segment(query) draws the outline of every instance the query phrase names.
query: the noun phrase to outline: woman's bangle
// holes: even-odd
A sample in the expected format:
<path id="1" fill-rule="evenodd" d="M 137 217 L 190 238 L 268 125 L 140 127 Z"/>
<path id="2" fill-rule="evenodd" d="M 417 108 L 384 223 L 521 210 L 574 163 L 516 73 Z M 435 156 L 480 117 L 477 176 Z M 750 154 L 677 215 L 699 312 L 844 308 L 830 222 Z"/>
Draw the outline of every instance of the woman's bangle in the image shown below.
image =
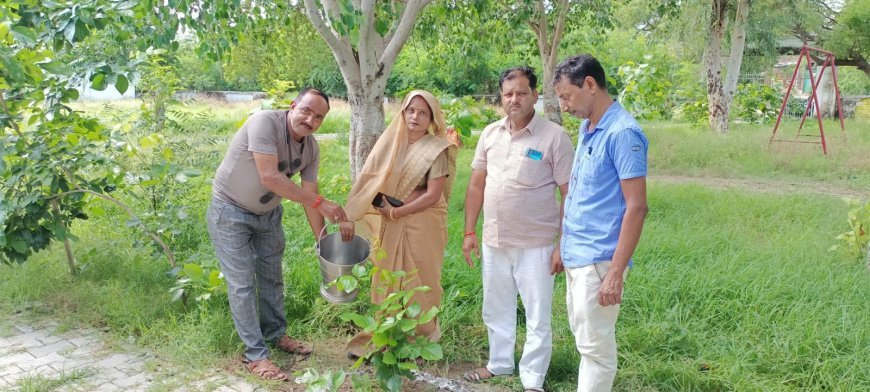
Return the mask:
<path id="1" fill-rule="evenodd" d="M 465 232 L 464 237 L 472 236 L 476 236 L 476 232 L 475 231 L 471 231 L 469 232 Z"/>
<path id="2" fill-rule="evenodd" d="M 321 195 L 318 194 L 315 199 L 311 206 L 313 208 L 318 208 L 324 199 Z"/>
<path id="3" fill-rule="evenodd" d="M 397 208 L 390 208 L 388 213 L 390 220 L 395 220 L 394 214 L 394 210 Z"/>

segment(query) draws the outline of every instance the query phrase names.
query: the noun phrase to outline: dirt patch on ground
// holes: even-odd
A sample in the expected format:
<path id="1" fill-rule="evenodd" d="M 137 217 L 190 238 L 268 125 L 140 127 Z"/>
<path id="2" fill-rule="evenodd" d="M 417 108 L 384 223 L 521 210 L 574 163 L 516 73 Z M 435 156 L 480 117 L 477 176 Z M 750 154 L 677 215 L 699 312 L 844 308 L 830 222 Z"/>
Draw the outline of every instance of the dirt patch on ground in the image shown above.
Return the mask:
<path id="1" fill-rule="evenodd" d="M 833 185 L 821 182 L 756 179 L 723 178 L 711 177 L 695 177 L 676 175 L 657 175 L 648 177 L 651 182 L 656 182 L 676 184 L 698 184 L 713 188 L 724 189 L 730 188 L 744 190 L 750 192 L 762 192 L 782 194 L 792 194 L 797 193 L 812 194 L 835 197 L 847 197 L 855 199 L 864 199 L 870 197 L 870 190 L 866 189 L 863 190 Z"/>
<path id="2" fill-rule="evenodd" d="M 303 372 L 307 369 L 315 369 L 319 372 L 343 370 L 349 374 L 340 391 L 345 392 L 353 391 L 350 384 L 350 372 L 368 373 L 374 381 L 373 371 L 371 367 L 364 364 L 358 369 L 350 369 L 354 362 L 347 357 L 345 347 L 346 339 L 330 338 L 311 342 L 315 351 L 307 358 L 291 355 L 275 349 L 271 355 L 273 362 L 290 376 L 290 381 L 281 383 L 277 382 L 264 382 L 255 378 L 246 370 L 241 361 L 241 356 L 236 360 L 228 361 L 221 367 L 226 371 L 243 378 L 247 381 L 261 385 L 265 390 L 276 391 L 301 392 L 305 390 L 305 386 L 296 384 L 294 372 Z M 468 363 L 448 363 L 443 361 L 425 363 L 421 368 L 421 374 L 413 381 L 406 381 L 402 390 L 414 392 L 437 391 L 465 392 L 470 391 L 497 392 L 505 392 L 511 390 L 503 385 L 474 384 L 464 381 L 462 375 L 466 372 L 476 368 L 476 364 Z"/>

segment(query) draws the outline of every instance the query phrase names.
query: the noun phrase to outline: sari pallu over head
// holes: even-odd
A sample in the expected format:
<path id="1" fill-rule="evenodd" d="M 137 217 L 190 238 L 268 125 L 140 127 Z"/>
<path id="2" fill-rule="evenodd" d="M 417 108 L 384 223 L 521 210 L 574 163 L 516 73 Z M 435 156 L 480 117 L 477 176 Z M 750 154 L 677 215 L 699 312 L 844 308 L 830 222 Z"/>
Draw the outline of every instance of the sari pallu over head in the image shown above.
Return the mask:
<path id="1" fill-rule="evenodd" d="M 413 90 L 403 100 L 401 109 L 377 141 L 352 187 L 345 209 L 348 218 L 353 221 L 361 220 L 366 214 L 378 214 L 371 204 L 378 192 L 403 200 L 407 197 L 428 170 L 427 162 L 431 163 L 443 150 L 447 148 L 449 173 L 443 192 L 445 202 L 449 197 L 455 175 L 455 164 L 457 152 L 457 146 L 446 139 L 446 124 L 438 101 L 431 93 L 421 90 Z M 408 129 L 403 113 L 413 98 L 418 96 L 423 98 L 431 108 L 432 119 L 427 136 L 415 143 L 420 145 L 415 150 L 415 156 L 408 156 Z M 416 155 L 422 153 L 426 156 Z"/>
<path id="2" fill-rule="evenodd" d="M 356 228 L 368 233 L 369 238 L 379 244 L 385 255 L 381 260 L 372 260 L 377 267 L 393 271 L 403 271 L 408 274 L 394 283 L 385 282 L 373 276 L 371 298 L 373 303 L 379 304 L 392 292 L 403 286 L 406 291 L 421 286 L 430 287 L 429 291 L 415 293 L 411 301 L 419 303 L 423 312 L 439 305 L 443 291 L 440 282 L 444 251 L 447 240 L 447 200 L 455 173 L 455 160 L 458 146 L 446 139 L 446 128 L 439 102 L 430 92 L 414 90 L 403 100 L 402 108 L 378 140 L 352 188 L 345 210 L 350 220 L 360 221 Z M 441 197 L 437 203 L 426 209 L 394 220 L 389 220 L 380 215 L 371 203 L 378 192 L 404 201 L 422 180 L 434 162 L 446 150 L 447 157 L 447 180 Z M 411 146 L 408 142 L 408 130 L 403 113 L 413 98 L 418 96 L 423 98 L 431 108 L 432 119 L 428 132 Z M 352 338 L 347 347 L 349 353 L 361 357 L 371 349 L 371 333 L 361 332 Z M 417 327 L 417 336 L 424 336 L 432 340 L 438 340 L 441 332 L 436 319 Z"/>

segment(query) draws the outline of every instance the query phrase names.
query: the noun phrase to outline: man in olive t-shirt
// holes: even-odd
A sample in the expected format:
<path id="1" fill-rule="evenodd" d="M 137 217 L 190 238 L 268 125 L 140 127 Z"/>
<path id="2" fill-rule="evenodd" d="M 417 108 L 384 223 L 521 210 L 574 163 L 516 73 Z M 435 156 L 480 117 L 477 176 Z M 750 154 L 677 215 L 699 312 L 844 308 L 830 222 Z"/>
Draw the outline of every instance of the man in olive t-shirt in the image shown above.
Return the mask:
<path id="1" fill-rule="evenodd" d="M 282 224 L 282 198 L 303 204 L 309 225 L 316 238 L 325 224 L 324 217 L 334 222 L 346 221 L 346 216 L 341 207 L 318 194 L 317 175 L 319 164 L 319 147 L 312 134 L 318 129 L 329 109 L 328 97 L 316 89 L 303 89 L 289 110 L 271 110 L 257 112 L 250 117 L 232 139 L 225 157 L 214 176 L 212 203 L 207 212 L 208 230 L 227 283 L 230 308 L 236 329 L 245 347 L 245 361 L 249 370 L 261 378 L 286 381 L 287 376 L 269 360 L 268 341 L 283 350 L 298 354 L 310 354 L 311 347 L 286 335 L 282 262 L 285 240 Z M 297 172 L 301 180 L 301 186 L 292 181 Z"/>

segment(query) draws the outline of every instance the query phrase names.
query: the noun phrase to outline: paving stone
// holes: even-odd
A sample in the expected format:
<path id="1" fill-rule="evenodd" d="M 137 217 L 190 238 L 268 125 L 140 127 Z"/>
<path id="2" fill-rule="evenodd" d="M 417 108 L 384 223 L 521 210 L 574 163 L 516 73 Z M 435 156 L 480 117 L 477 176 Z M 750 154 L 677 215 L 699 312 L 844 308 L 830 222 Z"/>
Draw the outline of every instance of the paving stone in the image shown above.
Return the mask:
<path id="1" fill-rule="evenodd" d="M 5 356 L 0 359 L 0 367 L 12 364 L 17 364 L 21 362 L 31 361 L 35 359 L 30 353 L 25 352 L 21 352 L 9 356 Z"/>
<path id="2" fill-rule="evenodd" d="M 31 370 L 25 371 L 29 374 L 32 374 L 55 378 L 60 376 L 60 372 L 51 366 L 46 364 L 35 368 Z"/>
<path id="3" fill-rule="evenodd" d="M 131 360 L 130 356 L 123 354 L 113 354 L 108 357 L 97 362 L 95 366 L 102 368 L 112 368 L 129 363 Z"/>
<path id="4" fill-rule="evenodd" d="M 66 359 L 61 362 L 53 362 L 48 364 L 59 371 L 68 372 L 83 369 L 92 369 L 94 373 L 97 370 L 93 368 L 93 360 L 85 359 Z"/>
<path id="5" fill-rule="evenodd" d="M 73 344 L 74 346 L 79 347 L 89 346 L 90 345 L 95 344 L 96 340 L 92 337 L 81 336 L 77 336 L 77 337 L 68 338 L 67 341 Z"/>
<path id="6" fill-rule="evenodd" d="M 89 369 L 88 377 L 63 385 L 57 389 L 63 392 L 119 391 L 123 392 L 144 391 L 155 388 L 163 390 L 173 388 L 177 391 L 199 391 L 256 392 L 264 389 L 217 369 L 204 375 L 202 379 L 177 386 L 177 381 L 165 385 L 158 379 L 165 376 L 169 382 L 184 366 L 158 365 L 158 374 L 145 371 L 147 361 L 157 358 L 152 354 L 132 345 L 118 349 L 109 350 L 102 341 L 100 332 L 92 329 L 74 330 L 57 333 L 57 323 L 28 324 L 20 321 L 22 316 L 13 315 L 17 318 L 9 320 L 12 335 L 0 337 L 0 391 L 19 389 L 20 380 L 40 376 L 54 378 L 81 369 Z"/>
<path id="7" fill-rule="evenodd" d="M 10 364 L 0 368 L 0 377 L 3 377 L 8 375 L 15 374 L 23 373 L 24 371 L 19 367 L 14 364 Z"/>
<path id="8" fill-rule="evenodd" d="M 125 373 L 113 368 L 111 369 L 105 369 L 99 372 L 102 377 L 114 383 L 116 379 L 117 380 L 129 378 L 130 376 Z"/>
<path id="9" fill-rule="evenodd" d="M 149 383 L 145 374 L 144 373 L 140 373 L 126 378 L 113 381 L 113 384 L 123 387 L 131 387 L 139 385 L 140 386 Z"/>
<path id="10" fill-rule="evenodd" d="M 16 382 L 10 379 L 11 380 L 8 380 L 4 377 L 0 377 L 0 387 L 11 387 L 15 385 L 17 383 Z"/>
<path id="11" fill-rule="evenodd" d="M 72 344 L 66 341 L 59 341 L 43 347 L 38 347 L 29 349 L 28 352 L 32 354 L 35 357 L 40 357 L 44 356 L 61 351 L 70 347 L 74 347 Z"/>
<path id="12" fill-rule="evenodd" d="M 120 387 L 115 385 L 110 382 L 108 382 L 98 386 L 94 391 L 97 392 L 116 392 L 124 390 Z"/>
<path id="13" fill-rule="evenodd" d="M 54 335 L 48 335 L 44 336 L 35 338 L 39 341 L 44 345 L 47 345 L 63 340 L 60 336 Z"/>
<path id="14" fill-rule="evenodd" d="M 131 363 L 129 364 L 121 365 L 114 368 L 123 372 L 128 375 L 134 375 L 143 372 L 144 367 L 142 363 Z"/>
<path id="15" fill-rule="evenodd" d="M 257 387 L 247 382 L 240 380 L 232 384 L 232 388 L 239 392 L 254 392 L 257 388 Z"/>
<path id="16" fill-rule="evenodd" d="M 5 346 L 7 347 L 0 346 L 0 358 L 19 353 L 27 351 L 26 350 L 26 348 L 22 346 L 18 345 L 11 345 L 9 346 Z"/>
<path id="17" fill-rule="evenodd" d="M 21 346 L 27 348 L 43 346 L 44 344 L 37 339 L 47 336 L 45 332 L 41 330 L 38 331 L 33 331 L 25 333 L 18 335 L 14 335 L 7 338 L 8 341 L 15 345 Z"/>
<path id="18" fill-rule="evenodd" d="M 93 359 L 97 356 L 92 348 L 93 347 L 78 347 L 76 348 L 65 352 L 65 357 L 73 359 L 86 358 Z"/>

